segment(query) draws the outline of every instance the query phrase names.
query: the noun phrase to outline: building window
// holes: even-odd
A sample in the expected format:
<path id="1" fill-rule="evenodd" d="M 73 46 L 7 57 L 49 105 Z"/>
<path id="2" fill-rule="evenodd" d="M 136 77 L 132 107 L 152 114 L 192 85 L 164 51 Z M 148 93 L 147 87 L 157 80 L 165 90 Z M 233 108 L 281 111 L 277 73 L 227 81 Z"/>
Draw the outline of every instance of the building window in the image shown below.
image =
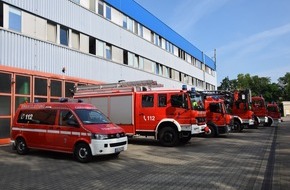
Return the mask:
<path id="1" fill-rule="evenodd" d="M 111 7 L 107 5 L 106 6 L 106 18 L 109 20 L 111 20 Z"/>
<path id="2" fill-rule="evenodd" d="M 104 3 L 102 1 L 98 1 L 98 14 L 104 16 Z"/>
<path id="3" fill-rule="evenodd" d="M 62 83 L 61 81 L 51 80 L 50 85 L 50 92 L 51 96 L 57 97 L 61 97 L 62 95 Z"/>
<path id="4" fill-rule="evenodd" d="M 80 34 L 78 32 L 74 31 L 72 31 L 72 48 L 75 49 L 79 50 L 80 46 Z"/>
<path id="5" fill-rule="evenodd" d="M 47 79 L 35 78 L 34 91 L 35 91 L 34 94 L 37 95 L 43 96 L 47 96 Z"/>
<path id="6" fill-rule="evenodd" d="M 30 77 L 22 76 L 16 76 L 16 94 L 18 94 L 29 95 L 30 93 Z"/>
<path id="7" fill-rule="evenodd" d="M 0 87 L 0 93 L 11 93 L 11 74 L 1 73 L 0 74 L 0 82 L 1 80 Z"/>
<path id="8" fill-rule="evenodd" d="M 107 59 L 111 60 L 112 58 L 112 46 L 108 44 L 106 44 L 106 59 Z"/>
<path id="9" fill-rule="evenodd" d="M 4 19 L 3 14 L 3 4 L 4 3 L 0 2 L 0 27 L 3 27 L 3 17 Z"/>
<path id="10" fill-rule="evenodd" d="M 143 57 L 139 57 L 139 69 L 142 69 L 143 71 L 144 67 L 144 58 Z"/>
<path id="11" fill-rule="evenodd" d="M 55 44 L 56 40 L 56 24 L 48 22 L 47 23 L 47 40 L 51 42 L 54 42 Z"/>
<path id="12" fill-rule="evenodd" d="M 78 4 L 80 4 L 80 0 L 71 0 L 74 2 Z"/>
<path id="13" fill-rule="evenodd" d="M 139 68 L 139 56 L 138 55 L 134 55 L 134 66 L 135 68 Z"/>
<path id="14" fill-rule="evenodd" d="M 123 56 L 124 60 L 123 60 L 125 65 L 128 65 L 128 54 L 129 52 L 125 50 L 123 52 Z"/>
<path id="15" fill-rule="evenodd" d="M 128 29 L 127 27 L 127 29 L 132 32 L 133 32 L 133 20 L 129 18 L 127 18 Z"/>
<path id="16" fill-rule="evenodd" d="M 0 112 L 0 116 L 7 116 L 11 114 L 11 96 L 2 96 L 1 94 L 0 99 L 1 104 L 0 108 L 1 106 Z"/>
<path id="17" fill-rule="evenodd" d="M 127 29 L 127 17 L 125 15 L 123 18 L 123 28 L 126 29 Z"/>
<path id="18" fill-rule="evenodd" d="M 65 82 L 65 97 L 72 97 L 73 96 L 72 92 L 73 92 L 75 84 L 70 82 Z"/>
<path id="19" fill-rule="evenodd" d="M 101 57 L 104 57 L 104 42 L 100 41 L 97 41 L 97 55 Z"/>
<path id="20" fill-rule="evenodd" d="M 21 32 L 21 11 L 15 8 L 11 7 L 9 7 L 9 29 L 19 32 Z"/>
<path id="21" fill-rule="evenodd" d="M 10 138 L 10 128 L 11 130 L 10 125 L 10 118 L 1 118 L 0 121 L 1 125 L 0 130 L 0 138 Z"/>
<path id="22" fill-rule="evenodd" d="M 143 26 L 140 24 L 138 24 L 138 35 L 141 37 L 143 37 Z"/>
<path id="23" fill-rule="evenodd" d="M 134 63 L 134 54 L 133 54 L 129 52 L 128 53 L 128 65 L 133 67 Z"/>
<path id="24" fill-rule="evenodd" d="M 89 53 L 95 55 L 96 55 L 96 39 L 92 37 L 89 37 Z"/>
<path id="25" fill-rule="evenodd" d="M 60 44 L 67 46 L 68 46 L 68 28 L 64 27 L 65 26 L 60 26 Z"/>

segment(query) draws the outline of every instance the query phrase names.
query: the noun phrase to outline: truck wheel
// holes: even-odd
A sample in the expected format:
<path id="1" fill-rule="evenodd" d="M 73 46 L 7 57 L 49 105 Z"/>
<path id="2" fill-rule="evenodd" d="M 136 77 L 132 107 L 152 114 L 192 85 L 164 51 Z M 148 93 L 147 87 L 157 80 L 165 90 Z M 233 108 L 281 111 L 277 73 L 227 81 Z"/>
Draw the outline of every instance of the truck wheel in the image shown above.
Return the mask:
<path id="1" fill-rule="evenodd" d="M 240 132 L 242 130 L 241 125 L 242 124 L 238 121 L 234 121 L 233 130 L 236 132 Z"/>
<path id="2" fill-rule="evenodd" d="M 272 125 L 273 121 L 271 118 L 269 118 L 267 123 L 265 123 L 265 126 L 269 126 L 268 127 Z"/>
<path id="3" fill-rule="evenodd" d="M 211 124 L 207 124 L 208 128 L 209 126 L 210 132 L 206 133 L 204 133 L 204 137 L 210 138 L 218 136 L 216 134 L 216 132 L 215 127 Z"/>
<path id="4" fill-rule="evenodd" d="M 18 154 L 22 155 L 27 154 L 27 153 L 29 150 L 25 141 L 23 138 L 18 138 L 16 141 L 16 149 Z"/>
<path id="5" fill-rule="evenodd" d="M 183 137 L 179 139 L 180 141 L 180 143 L 184 144 L 188 143 L 191 139 L 191 134 L 187 137 Z"/>
<path id="6" fill-rule="evenodd" d="M 175 128 L 169 127 L 165 127 L 160 130 L 160 141 L 163 146 L 171 147 L 176 146 L 179 142 L 178 133 Z"/>
<path id="7" fill-rule="evenodd" d="M 77 160 L 82 163 L 86 163 L 92 160 L 92 154 L 89 146 L 85 143 L 82 143 L 78 144 L 75 148 L 74 155 Z"/>

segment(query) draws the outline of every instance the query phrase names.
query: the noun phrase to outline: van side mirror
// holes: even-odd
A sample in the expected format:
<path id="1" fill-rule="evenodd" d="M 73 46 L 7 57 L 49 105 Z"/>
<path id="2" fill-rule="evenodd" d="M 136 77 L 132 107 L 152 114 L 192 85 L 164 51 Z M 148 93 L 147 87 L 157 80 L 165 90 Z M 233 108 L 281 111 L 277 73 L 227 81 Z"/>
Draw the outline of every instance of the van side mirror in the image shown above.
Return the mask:
<path id="1" fill-rule="evenodd" d="M 74 119 L 70 119 L 66 121 L 68 122 L 67 123 L 68 125 L 78 127 L 79 125 Z"/>

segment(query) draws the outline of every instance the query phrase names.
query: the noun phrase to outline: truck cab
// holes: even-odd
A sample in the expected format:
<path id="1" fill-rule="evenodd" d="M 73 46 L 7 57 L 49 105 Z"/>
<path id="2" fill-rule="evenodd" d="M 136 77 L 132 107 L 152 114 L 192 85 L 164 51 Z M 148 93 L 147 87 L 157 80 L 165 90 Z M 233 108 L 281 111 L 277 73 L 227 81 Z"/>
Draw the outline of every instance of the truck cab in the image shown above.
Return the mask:
<path id="1" fill-rule="evenodd" d="M 267 105 L 267 108 L 269 120 L 270 121 L 272 120 L 273 121 L 271 125 L 272 126 L 277 126 L 282 122 L 280 110 L 279 112 L 279 106 L 275 103 L 271 103 Z"/>
<path id="2" fill-rule="evenodd" d="M 207 136 L 210 137 L 215 137 L 220 135 L 221 134 L 228 134 L 233 126 L 234 123 L 233 116 L 229 114 L 225 106 L 224 101 L 217 96 L 206 96 L 204 102 L 205 102 L 205 106 L 206 114 L 207 124 L 211 131 L 211 133 L 204 134 Z"/>
<path id="3" fill-rule="evenodd" d="M 270 126 L 273 121 L 272 120 L 271 118 L 269 121 L 268 114 L 268 113 L 265 101 L 263 97 L 261 96 L 253 96 L 252 99 L 252 111 L 253 111 L 255 116 L 259 118 L 260 124 L 267 126 L 268 125 Z"/>

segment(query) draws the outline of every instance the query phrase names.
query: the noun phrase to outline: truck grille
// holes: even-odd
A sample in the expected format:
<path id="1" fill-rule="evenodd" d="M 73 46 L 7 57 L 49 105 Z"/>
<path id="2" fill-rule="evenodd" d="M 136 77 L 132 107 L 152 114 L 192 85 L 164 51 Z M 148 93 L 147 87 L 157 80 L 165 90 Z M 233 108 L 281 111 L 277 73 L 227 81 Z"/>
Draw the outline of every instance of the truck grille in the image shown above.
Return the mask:
<path id="1" fill-rule="evenodd" d="M 197 117 L 196 119 L 198 123 L 204 123 L 206 120 L 206 118 L 204 117 Z"/>

